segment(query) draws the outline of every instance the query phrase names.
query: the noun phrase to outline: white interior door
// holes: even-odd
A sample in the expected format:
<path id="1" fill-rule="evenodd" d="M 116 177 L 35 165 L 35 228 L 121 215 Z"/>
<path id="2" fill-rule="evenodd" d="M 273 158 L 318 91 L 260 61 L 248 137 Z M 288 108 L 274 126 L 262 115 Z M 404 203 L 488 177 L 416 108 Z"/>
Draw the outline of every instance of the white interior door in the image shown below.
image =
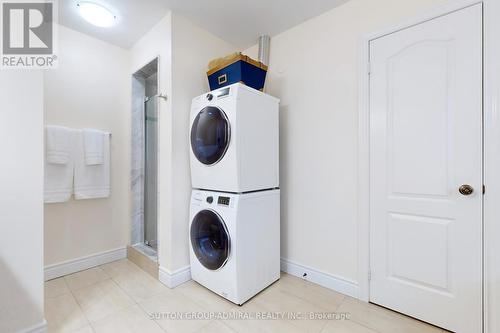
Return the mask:
<path id="1" fill-rule="evenodd" d="M 482 5 L 478 4 L 374 40 L 370 44 L 371 75 L 370 80 L 370 243 L 371 263 L 370 301 L 455 332 L 466 333 L 482 332 L 482 94 Z"/>

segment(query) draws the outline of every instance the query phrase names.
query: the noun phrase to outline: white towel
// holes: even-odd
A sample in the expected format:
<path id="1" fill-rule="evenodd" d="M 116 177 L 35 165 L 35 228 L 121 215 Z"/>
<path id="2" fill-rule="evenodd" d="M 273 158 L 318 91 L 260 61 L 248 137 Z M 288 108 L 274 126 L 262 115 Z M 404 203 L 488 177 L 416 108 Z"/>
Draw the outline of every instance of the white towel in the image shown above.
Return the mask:
<path id="1" fill-rule="evenodd" d="M 68 160 L 66 164 L 58 164 L 50 163 L 47 158 L 45 159 L 44 178 L 44 203 L 52 203 L 65 202 L 69 200 L 73 191 L 73 170 L 74 166 L 73 159 L 73 154 L 72 152 L 74 143 L 75 133 L 73 130 L 69 130 L 69 135 L 67 139 L 69 155 L 68 156 Z"/>
<path id="2" fill-rule="evenodd" d="M 98 165 L 87 165 L 84 150 L 84 136 L 82 131 L 78 131 L 75 141 L 75 155 L 74 159 L 75 163 L 74 174 L 74 194 L 76 200 L 85 199 L 105 198 L 110 196 L 110 143 L 109 134 L 105 136 L 103 144 L 103 163 Z"/>
<path id="3" fill-rule="evenodd" d="M 71 141 L 71 129 L 65 127 L 48 125 L 46 128 L 46 162 L 54 164 L 61 164 L 63 165 L 68 163 L 70 159 Z"/>
<path id="4" fill-rule="evenodd" d="M 89 129 L 83 129 L 84 145 L 85 157 L 85 161 L 87 165 L 99 165 L 103 164 L 104 156 L 104 144 L 105 136 L 109 134 L 99 130 Z"/>

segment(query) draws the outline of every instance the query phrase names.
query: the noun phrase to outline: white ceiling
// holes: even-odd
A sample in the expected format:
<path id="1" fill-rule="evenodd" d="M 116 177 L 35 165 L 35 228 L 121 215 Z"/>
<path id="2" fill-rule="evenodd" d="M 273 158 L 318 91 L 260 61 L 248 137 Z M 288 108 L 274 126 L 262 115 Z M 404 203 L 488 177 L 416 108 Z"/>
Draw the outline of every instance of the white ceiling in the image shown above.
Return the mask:
<path id="1" fill-rule="evenodd" d="M 273 36 L 339 5 L 348 1 L 346 0 L 167 0 L 173 10 L 178 12 L 208 31 L 221 38 L 243 49 L 255 44 L 259 35 L 266 34 Z"/>
<path id="2" fill-rule="evenodd" d="M 91 25 L 82 19 L 78 13 L 76 4 L 81 0 L 63 0 L 59 2 L 60 10 L 59 20 L 61 24 L 73 29 L 93 36 L 125 48 L 129 48 L 145 33 L 166 14 L 169 9 L 174 11 L 186 17 L 199 26 L 219 37 L 243 49 L 256 43 L 259 35 L 264 34 L 275 35 L 348 1 L 349 0 L 91 0 L 92 2 L 99 3 L 111 10 L 117 15 L 118 23 L 112 28 L 99 28 Z"/>
<path id="3" fill-rule="evenodd" d="M 157 23 L 169 11 L 169 3 L 165 0 L 59 0 L 59 22 L 66 27 L 73 29 L 119 46 L 125 48 L 129 48 Z M 109 28 L 102 28 L 94 26 L 83 19 L 80 15 L 77 8 L 77 2 L 87 1 L 103 5 L 117 16 L 117 24 Z"/>

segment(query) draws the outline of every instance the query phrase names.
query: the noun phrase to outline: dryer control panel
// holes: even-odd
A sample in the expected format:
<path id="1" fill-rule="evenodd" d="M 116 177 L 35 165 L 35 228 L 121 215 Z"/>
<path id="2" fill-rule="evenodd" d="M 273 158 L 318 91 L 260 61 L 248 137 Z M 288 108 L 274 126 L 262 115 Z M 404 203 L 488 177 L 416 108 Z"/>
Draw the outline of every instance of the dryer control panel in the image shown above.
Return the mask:
<path id="1" fill-rule="evenodd" d="M 217 203 L 220 205 L 229 206 L 230 204 L 230 197 L 220 196 L 219 195 Z"/>

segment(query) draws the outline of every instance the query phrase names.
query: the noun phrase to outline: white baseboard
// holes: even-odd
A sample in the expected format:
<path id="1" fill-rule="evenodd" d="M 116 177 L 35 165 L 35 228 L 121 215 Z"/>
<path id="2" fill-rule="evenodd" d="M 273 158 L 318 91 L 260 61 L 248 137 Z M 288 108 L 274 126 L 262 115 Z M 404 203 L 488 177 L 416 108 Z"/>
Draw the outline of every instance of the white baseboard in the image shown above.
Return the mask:
<path id="1" fill-rule="evenodd" d="M 70 274 L 87 269 L 111 262 L 122 259 L 127 258 L 126 247 L 122 247 L 115 249 L 106 251 L 83 257 L 51 265 L 45 266 L 45 281 Z"/>
<path id="2" fill-rule="evenodd" d="M 297 263 L 281 257 L 281 269 L 282 271 L 292 275 L 309 281 L 315 283 L 324 287 L 355 298 L 358 298 L 358 286 L 357 282 L 338 277 Z"/>
<path id="3" fill-rule="evenodd" d="M 25 329 L 19 331 L 16 333 L 43 333 L 47 332 L 47 323 L 45 319 L 40 323 Z"/>
<path id="4" fill-rule="evenodd" d="M 177 270 L 173 272 L 171 272 L 165 268 L 160 266 L 159 269 L 159 280 L 164 284 L 170 288 L 174 288 L 181 284 L 191 280 L 190 266 L 185 267 Z"/>
<path id="5" fill-rule="evenodd" d="M 297 277 L 304 279 L 340 293 L 356 298 L 358 298 L 358 286 L 357 282 L 332 275 L 318 270 L 289 260 L 281 257 L 281 269 L 282 271 Z M 163 267 L 159 267 L 159 280 L 170 288 L 174 288 L 179 285 L 188 281 L 191 280 L 190 265 L 183 268 L 172 272 Z"/>

